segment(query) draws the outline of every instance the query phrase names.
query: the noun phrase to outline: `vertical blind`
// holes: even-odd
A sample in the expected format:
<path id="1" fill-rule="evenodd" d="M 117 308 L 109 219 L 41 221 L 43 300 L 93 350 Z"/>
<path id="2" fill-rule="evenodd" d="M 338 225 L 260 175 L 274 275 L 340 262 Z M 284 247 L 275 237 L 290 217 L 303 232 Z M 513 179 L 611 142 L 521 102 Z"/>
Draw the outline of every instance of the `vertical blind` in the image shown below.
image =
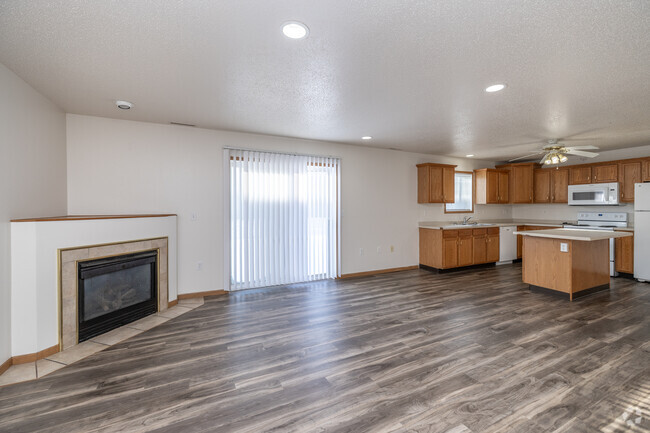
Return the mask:
<path id="1" fill-rule="evenodd" d="M 293 155 L 242 150 L 225 149 L 225 161 L 228 165 L 228 208 L 229 218 L 227 230 L 229 249 L 227 288 L 235 290 L 331 278 L 338 276 L 339 184 L 340 159 L 335 158 Z"/>

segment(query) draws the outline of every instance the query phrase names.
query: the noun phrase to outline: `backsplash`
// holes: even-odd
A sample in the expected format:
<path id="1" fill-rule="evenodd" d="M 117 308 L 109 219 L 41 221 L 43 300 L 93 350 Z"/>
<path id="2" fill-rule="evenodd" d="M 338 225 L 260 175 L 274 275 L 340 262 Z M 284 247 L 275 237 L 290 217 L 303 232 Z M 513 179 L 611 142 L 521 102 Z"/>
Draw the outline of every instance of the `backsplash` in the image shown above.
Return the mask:
<path id="1" fill-rule="evenodd" d="M 448 214 L 444 213 L 444 204 L 419 204 L 419 221 L 455 221 L 460 220 L 469 215 L 475 220 L 516 219 L 532 220 L 575 221 L 579 212 L 626 212 L 628 216 L 628 224 L 632 225 L 634 217 L 634 206 L 631 202 L 620 206 L 570 206 L 566 204 L 527 204 L 505 205 L 475 205 L 475 213 L 468 213 Z"/>
<path id="2" fill-rule="evenodd" d="M 511 212 L 512 205 L 474 205 L 475 208 L 473 213 L 444 213 L 444 204 L 419 204 L 419 221 L 454 221 L 461 220 L 465 217 L 471 217 L 475 220 L 502 219 L 512 219 Z"/>
<path id="3" fill-rule="evenodd" d="M 522 204 L 510 206 L 512 210 L 512 219 L 531 219 L 575 221 L 579 212 L 626 212 L 628 215 L 628 224 L 633 224 L 634 212 L 634 206 L 631 202 L 620 206 L 570 206 L 566 204 Z"/>

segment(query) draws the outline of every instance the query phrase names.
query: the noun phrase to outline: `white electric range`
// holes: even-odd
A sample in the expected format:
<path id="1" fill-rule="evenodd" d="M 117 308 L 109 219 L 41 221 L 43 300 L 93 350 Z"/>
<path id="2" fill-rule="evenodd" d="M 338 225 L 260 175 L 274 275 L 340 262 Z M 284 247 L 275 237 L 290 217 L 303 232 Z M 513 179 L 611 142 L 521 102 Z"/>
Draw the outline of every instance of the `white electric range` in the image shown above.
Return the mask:
<path id="1" fill-rule="evenodd" d="M 605 212 L 579 212 L 578 217 L 577 224 L 564 223 L 563 228 L 594 230 L 613 231 L 617 228 L 628 228 L 628 217 L 627 213 Z M 612 237 L 610 240 L 610 276 L 619 276 L 615 269 L 615 241 Z"/>

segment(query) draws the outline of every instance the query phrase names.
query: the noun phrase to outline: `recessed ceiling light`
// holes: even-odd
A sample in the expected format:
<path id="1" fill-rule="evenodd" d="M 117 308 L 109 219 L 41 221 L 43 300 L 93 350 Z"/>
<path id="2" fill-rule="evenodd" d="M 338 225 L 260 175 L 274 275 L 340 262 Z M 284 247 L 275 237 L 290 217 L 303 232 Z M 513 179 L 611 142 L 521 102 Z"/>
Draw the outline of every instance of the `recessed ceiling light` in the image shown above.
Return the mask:
<path id="1" fill-rule="evenodd" d="M 124 110 L 128 110 L 132 108 L 133 106 L 133 104 L 127 101 L 119 100 L 118 99 L 115 103 L 117 107 Z"/>
<path id="2" fill-rule="evenodd" d="M 504 84 L 494 84 L 485 88 L 485 91 L 489 93 L 497 92 L 504 89 L 507 86 Z"/>
<path id="3" fill-rule="evenodd" d="M 465 156 L 469 158 L 474 157 L 474 154 L 468 154 Z"/>
<path id="4" fill-rule="evenodd" d="M 305 24 L 295 21 L 290 21 L 283 24 L 282 29 L 284 35 L 289 38 L 294 39 L 301 39 L 307 37 L 309 33 L 309 29 Z"/>
<path id="5" fill-rule="evenodd" d="M 360 138 L 362 138 L 362 140 L 370 140 L 373 138 L 370 136 L 364 136 Z"/>

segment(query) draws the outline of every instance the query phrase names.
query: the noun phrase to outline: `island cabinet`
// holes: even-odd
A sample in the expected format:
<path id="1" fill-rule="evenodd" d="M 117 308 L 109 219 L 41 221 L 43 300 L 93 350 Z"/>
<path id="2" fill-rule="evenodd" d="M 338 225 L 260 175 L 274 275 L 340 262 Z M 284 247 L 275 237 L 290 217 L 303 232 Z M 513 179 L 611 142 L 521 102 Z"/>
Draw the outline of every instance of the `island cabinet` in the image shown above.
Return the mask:
<path id="1" fill-rule="evenodd" d="M 610 163 L 606 164 L 600 164 L 592 166 L 592 176 L 593 180 L 592 183 L 609 183 L 618 181 L 618 164 L 614 163 Z"/>
<path id="2" fill-rule="evenodd" d="M 453 203 L 455 199 L 454 177 L 455 175 L 455 165 L 428 163 L 417 165 L 418 173 L 418 203 Z"/>
<path id="3" fill-rule="evenodd" d="M 583 184 L 587 184 L 591 183 L 592 167 L 588 165 L 584 166 L 575 166 L 569 168 L 569 185 Z"/>
<path id="4" fill-rule="evenodd" d="M 434 229 L 420 228 L 420 264 L 429 267 L 439 269 L 447 269 L 495 262 L 499 261 L 499 227 L 490 227 L 488 228 L 464 229 Z"/>
<path id="5" fill-rule="evenodd" d="M 633 274 L 634 272 L 634 236 L 615 239 L 615 270 L 618 272 Z"/>
<path id="6" fill-rule="evenodd" d="M 509 174 L 509 203 L 533 203 L 533 188 L 534 168 L 539 164 L 531 163 L 512 163 L 514 164 L 500 165 L 496 166 L 497 169 L 506 170 Z"/>
<path id="7" fill-rule="evenodd" d="M 642 182 L 642 161 L 631 161 L 623 161 L 619 164 L 620 202 L 634 202 L 634 184 Z"/>
<path id="8" fill-rule="evenodd" d="M 642 181 L 645 182 L 650 182 L 650 158 L 648 158 L 643 161 L 642 166 Z"/>
<path id="9" fill-rule="evenodd" d="M 476 197 L 476 204 L 500 204 L 509 203 L 509 174 L 507 170 L 487 169 L 475 169 Z"/>

